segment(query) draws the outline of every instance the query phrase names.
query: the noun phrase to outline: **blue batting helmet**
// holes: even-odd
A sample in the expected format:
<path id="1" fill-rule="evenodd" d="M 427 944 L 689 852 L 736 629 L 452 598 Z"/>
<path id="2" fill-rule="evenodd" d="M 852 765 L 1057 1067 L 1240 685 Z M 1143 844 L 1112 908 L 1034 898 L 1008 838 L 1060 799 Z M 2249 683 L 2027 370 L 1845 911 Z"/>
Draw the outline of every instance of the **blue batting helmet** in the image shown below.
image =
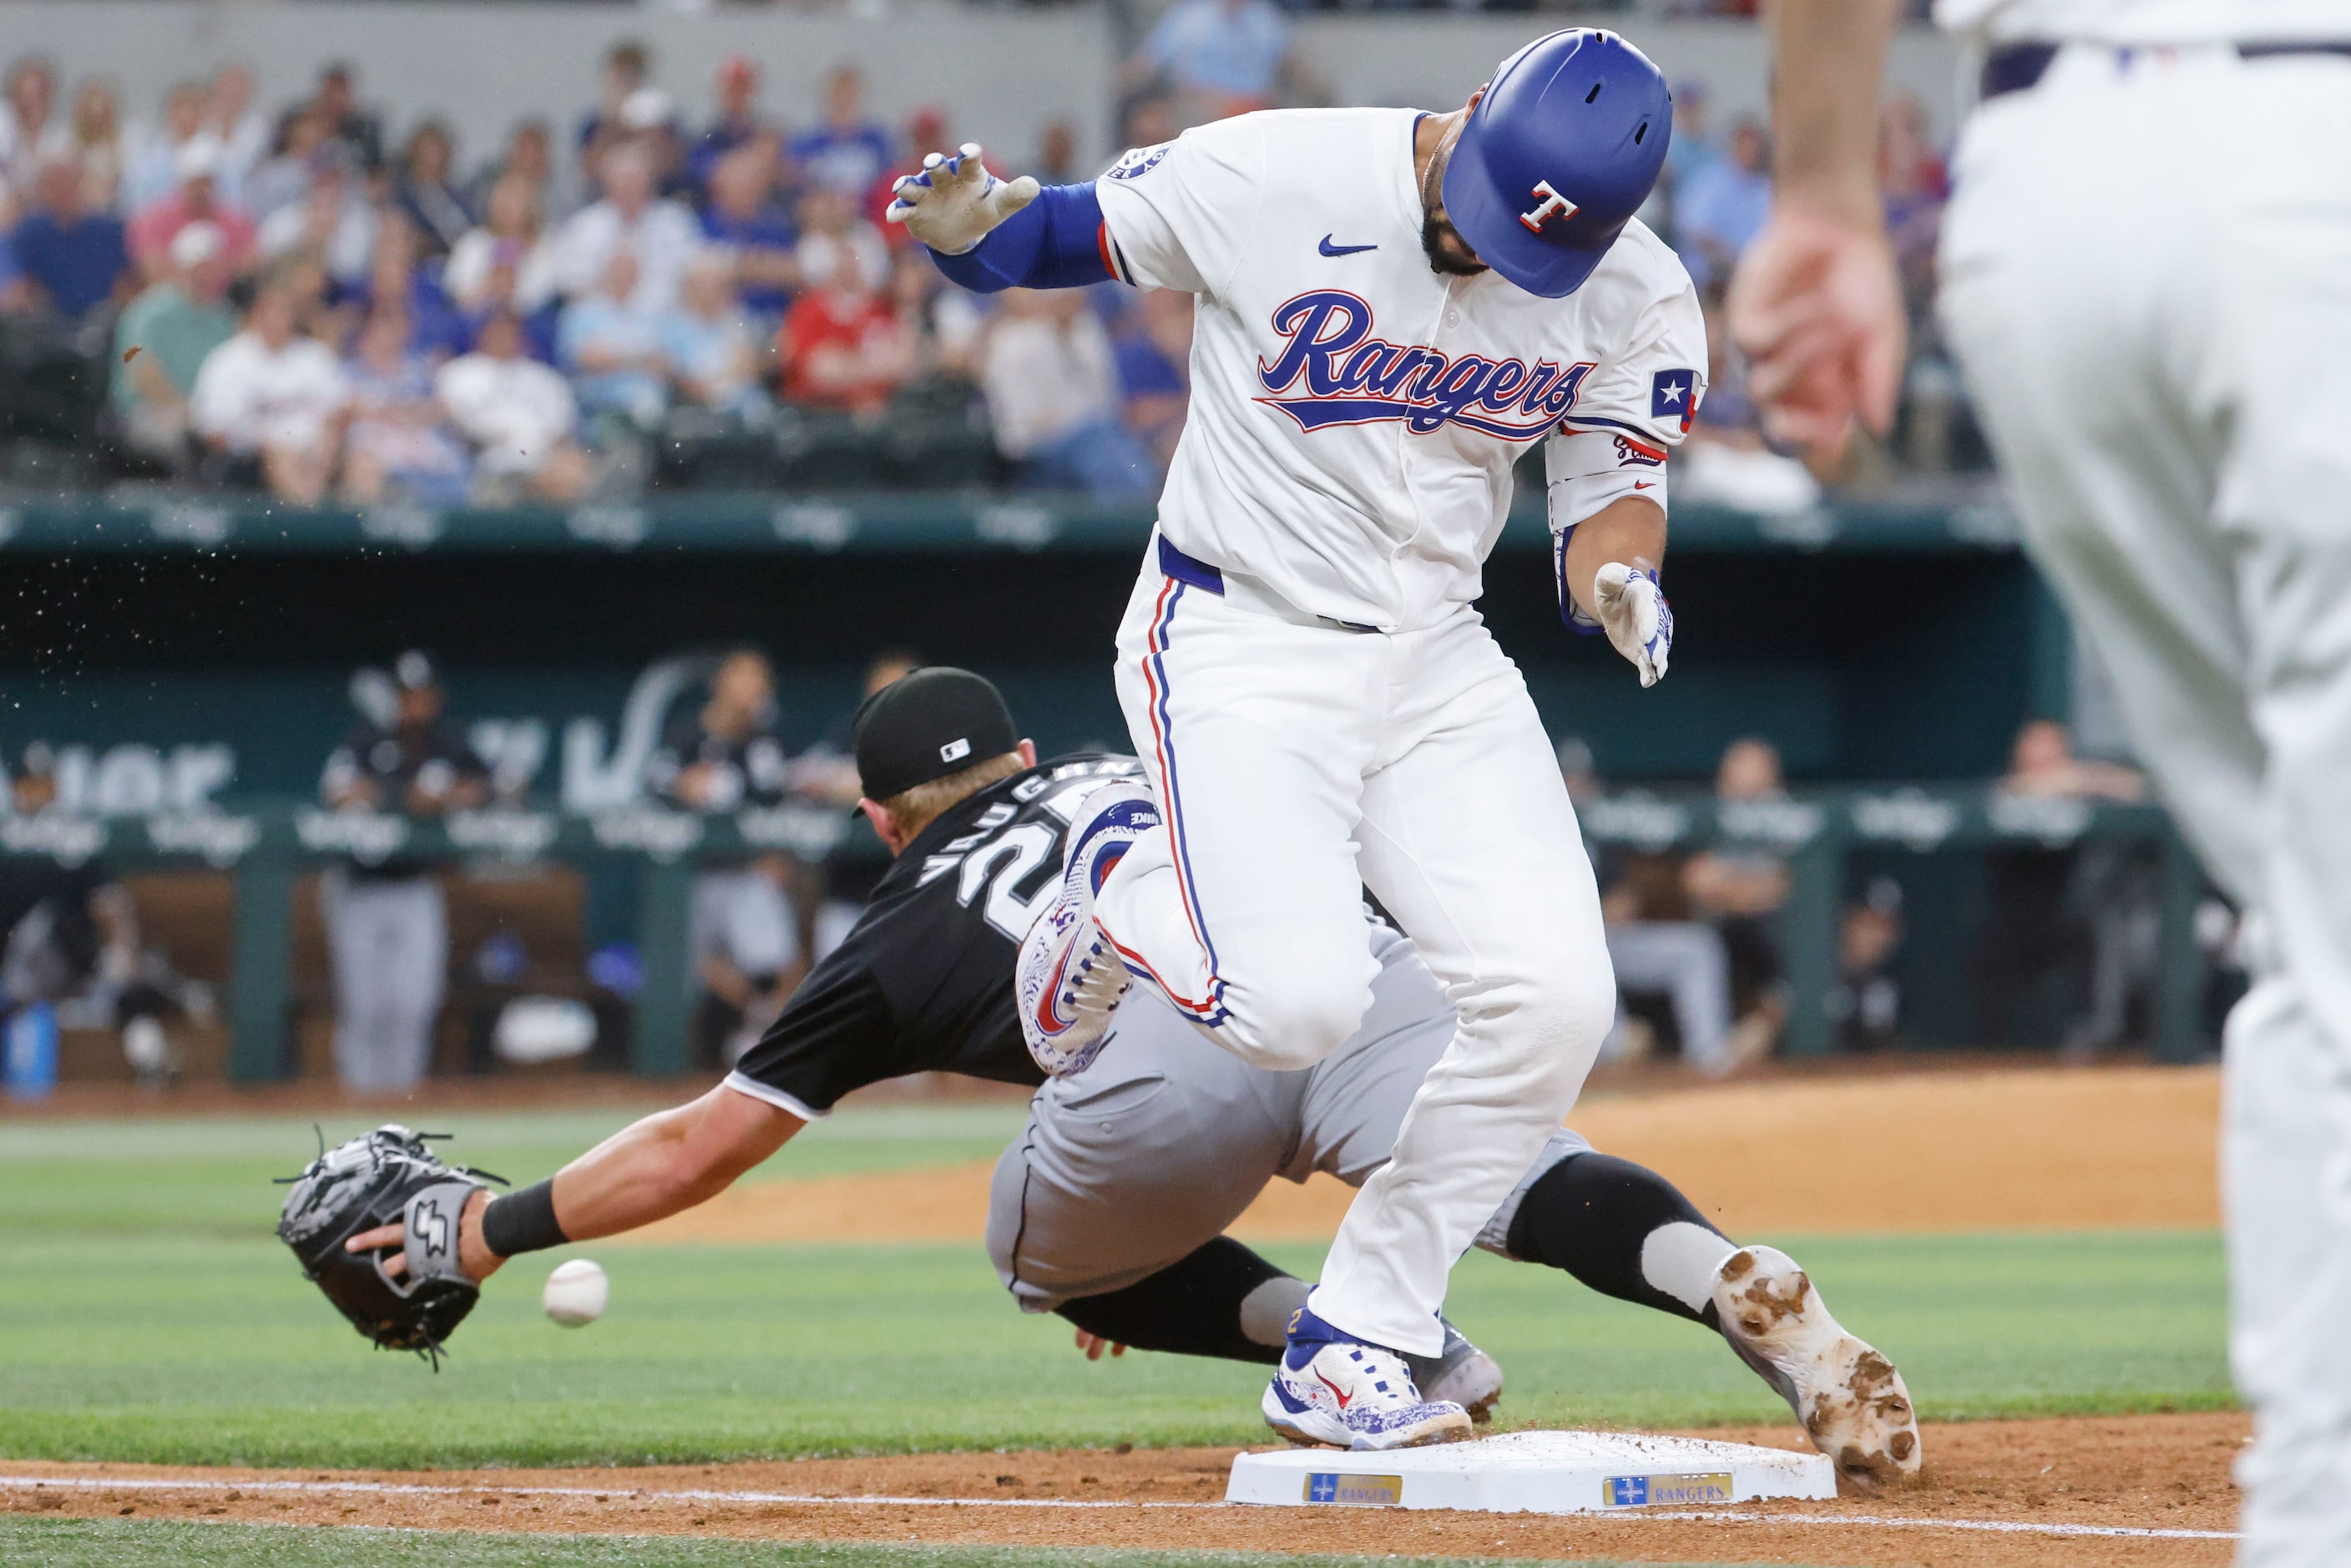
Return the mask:
<path id="1" fill-rule="evenodd" d="M 1671 135 L 1671 97 L 1662 75 L 1644 54 L 1612 31 L 1576 27 L 1533 41 L 1503 63 L 1467 119 L 1442 179 L 1441 194 L 1449 220 L 1480 259 L 1510 282 L 1541 297 L 1562 298 L 1582 285 L 1649 194 L 1660 172 Z"/>

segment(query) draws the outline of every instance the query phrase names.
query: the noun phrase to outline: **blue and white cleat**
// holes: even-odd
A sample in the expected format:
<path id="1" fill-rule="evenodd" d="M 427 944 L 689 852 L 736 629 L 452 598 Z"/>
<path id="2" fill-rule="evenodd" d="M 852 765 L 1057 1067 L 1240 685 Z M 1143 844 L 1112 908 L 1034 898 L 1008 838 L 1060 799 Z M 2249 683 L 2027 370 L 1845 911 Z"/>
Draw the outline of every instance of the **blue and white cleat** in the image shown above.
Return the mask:
<path id="1" fill-rule="evenodd" d="M 1401 1354 L 1352 1338 L 1301 1307 L 1289 1324 L 1287 1349 L 1263 1397 L 1262 1407 L 1268 1425 L 1291 1441 L 1360 1450 L 1384 1450 L 1454 1440 L 1469 1435 L 1472 1418 L 1458 1402 L 1424 1400 Z"/>
<path id="2" fill-rule="evenodd" d="M 1056 902 L 1033 925 L 1022 944 L 1016 970 L 1016 998 L 1024 1040 L 1032 1057 L 1048 1077 L 1069 1077 L 1088 1066 L 1107 1041 L 1112 1016 L 1134 980 L 1092 915 L 1093 900 L 1108 874 L 1139 834 L 1159 824 L 1159 810 L 1148 791 L 1137 782 L 1111 783 L 1086 799 L 1066 842 L 1062 889 Z"/>

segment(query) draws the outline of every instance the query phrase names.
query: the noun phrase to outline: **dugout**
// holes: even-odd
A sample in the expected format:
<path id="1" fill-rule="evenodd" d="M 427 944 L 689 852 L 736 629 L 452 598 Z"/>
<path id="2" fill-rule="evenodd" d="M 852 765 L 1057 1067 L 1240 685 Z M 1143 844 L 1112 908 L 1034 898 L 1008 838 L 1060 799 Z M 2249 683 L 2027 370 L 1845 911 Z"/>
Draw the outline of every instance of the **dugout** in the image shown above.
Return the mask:
<path id="1" fill-rule="evenodd" d="M 319 853 L 298 827 L 324 757 L 351 723 L 350 673 L 413 644 L 433 650 L 445 673 L 452 715 L 526 769 L 520 805 L 548 836 L 528 875 L 510 862 L 452 903 L 461 943 L 486 919 L 545 928 L 530 946 L 558 971 L 615 940 L 638 946 L 653 998 L 683 990 L 675 868 L 740 829 L 711 823 L 696 849 L 663 854 L 609 824 L 624 807 L 631 706 L 662 663 L 685 651 L 752 643 L 777 661 L 782 738 L 796 747 L 820 741 L 854 705 L 862 664 L 879 648 L 904 646 L 996 676 L 1045 751 L 1123 740 L 1107 671 L 1112 638 L 1150 523 L 1146 514 L 936 495 L 824 499 L 743 494 L 554 513 L 291 512 L 270 507 L 89 502 L 11 510 L 0 551 L 19 610 L 0 624 L 0 766 L 41 739 L 66 758 L 64 815 L 90 823 L 124 866 L 177 867 L 150 897 L 162 924 L 213 927 L 199 942 L 231 1005 L 219 1062 L 249 1080 L 317 1065 L 302 1025 L 321 1006 L 323 973 L 303 888 Z M 2156 812 L 2114 809 L 2064 821 L 2005 821 L 1983 792 L 2025 718 L 2068 715 L 2074 684 L 2070 632 L 1997 507 L 1842 507 L 1773 520 L 1689 506 L 1677 509 L 1668 584 L 1680 622 L 1671 678 L 1644 694 L 1604 643 L 1560 626 L 1541 516 L 1515 516 L 1489 565 L 1484 612 L 1523 669 L 1552 735 L 1584 739 L 1610 785 L 1635 789 L 1635 809 L 1586 830 L 1669 848 L 1717 835 L 1702 787 L 1729 740 L 1759 734 L 1778 746 L 1798 796 L 1820 807 L 1815 831 L 1788 847 L 1801 869 L 1786 948 L 1799 1001 L 1789 1049 L 1823 1051 L 1834 1039 L 1816 1010 L 1833 978 L 1836 908 L 1869 875 L 1899 875 L 1912 911 L 1910 1042 L 1974 1044 L 1967 991 L 1948 954 L 1983 916 L 1980 867 L 1987 848 L 2104 836 L 2145 843 L 2161 879 L 2168 972 L 2201 975 L 2189 926 L 2200 886 Z M 655 1072 L 685 1067 L 678 1008 L 658 999 L 609 1023 L 608 1059 Z M 216 865 L 146 831 L 214 812 L 253 822 L 254 844 Z M 2184 977 L 2158 1004 L 2167 1055 L 2206 1049 L 2193 988 Z M 20 818 L 0 838 L 13 853 L 54 855 L 60 841 Z M 488 864 L 467 845 L 451 845 L 451 864 Z M 1643 799 L 1679 813 L 1664 831 Z M 793 827 L 811 853 L 823 828 Z"/>

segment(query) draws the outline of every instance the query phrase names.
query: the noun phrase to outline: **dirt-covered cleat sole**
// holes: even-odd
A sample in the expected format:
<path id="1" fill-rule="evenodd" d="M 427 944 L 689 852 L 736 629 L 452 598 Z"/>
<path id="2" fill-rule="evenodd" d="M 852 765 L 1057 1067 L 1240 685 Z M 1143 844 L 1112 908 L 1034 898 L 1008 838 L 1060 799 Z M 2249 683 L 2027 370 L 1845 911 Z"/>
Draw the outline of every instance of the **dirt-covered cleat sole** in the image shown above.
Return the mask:
<path id="1" fill-rule="evenodd" d="M 1817 1448 L 1834 1461 L 1842 1478 L 1865 1488 L 1901 1485 L 1919 1475 L 1923 1456 L 1915 1411 L 1902 1378 L 1889 1359 L 1837 1323 L 1807 1275 L 1785 1254 L 1769 1247 L 1750 1247 L 1733 1254 L 1720 1268 L 1714 1293 L 1719 1328 L 1734 1350 L 1787 1400 Z"/>

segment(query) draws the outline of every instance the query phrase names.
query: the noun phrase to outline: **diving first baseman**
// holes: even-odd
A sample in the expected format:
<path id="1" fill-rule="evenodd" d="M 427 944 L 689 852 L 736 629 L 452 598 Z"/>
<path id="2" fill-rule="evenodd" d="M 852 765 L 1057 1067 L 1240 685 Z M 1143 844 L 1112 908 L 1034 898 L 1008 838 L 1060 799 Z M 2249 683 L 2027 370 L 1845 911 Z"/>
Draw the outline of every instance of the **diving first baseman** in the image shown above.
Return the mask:
<path id="1" fill-rule="evenodd" d="M 2331 0 L 1937 0 L 1937 18 L 1982 44 L 1981 99 L 1961 136 L 1938 261 L 1941 318 L 2020 513 L 2026 544 L 2108 670 L 2135 745 L 2213 880 L 2246 910 L 2244 948 L 2254 982 L 2226 1024 L 2223 1180 L 2231 1270 L 2232 1369 L 2256 1419 L 2256 1439 L 2236 1469 L 2246 1495 L 2241 1564 L 2311 1568 L 2351 1563 L 2351 5 Z M 1779 162 L 1775 212 L 1733 284 L 1732 328 L 1754 361 L 1754 385 L 1780 434 L 1823 446 L 1839 444 L 1856 416 L 1886 423 L 1901 373 L 1904 319 L 1875 184 L 1876 99 L 1893 7 L 1883 0 L 1782 0 L 1771 16 Z"/>
<path id="2" fill-rule="evenodd" d="M 1047 189 L 988 176 L 974 147 L 901 181 L 893 211 L 955 279 L 977 289 L 1121 282 L 1196 296 L 1190 411 L 1117 645 L 1116 685 L 1147 780 L 1102 792 L 1072 833 L 1064 894 L 1029 938 L 1018 980 L 1029 1046 L 1049 1073 L 1078 1071 L 1105 1045 L 1123 992 L 1137 981 L 1249 1066 L 1303 1070 L 1329 1059 L 1363 1025 L 1381 968 L 1362 940 L 1361 886 L 1395 915 L 1458 1012 L 1458 1029 L 1402 1122 L 1394 1154 L 1356 1198 L 1262 1403 L 1276 1427 L 1378 1448 L 1437 1439 L 1467 1427 L 1462 1411 L 1416 1392 L 1397 1353 L 1435 1354 L 1447 1274 L 1561 1124 L 1612 1022 L 1616 1000 L 1593 873 L 1544 731 L 1520 674 L 1475 612 L 1482 563 L 1508 515 L 1517 457 L 1543 442 L 1562 612 L 1604 629 L 1648 685 L 1666 674 L 1673 625 L 1656 580 L 1667 532 L 1665 464 L 1704 391 L 1704 324 L 1690 280 L 1670 250 L 1634 218 L 1667 153 L 1672 104 L 1656 67 L 1614 34 L 1576 28 L 1523 47 L 1460 110 L 1338 110 L 1251 113 L 1128 153 L 1094 183 Z"/>
<path id="3" fill-rule="evenodd" d="M 1020 938 L 1060 894 L 1063 841 L 1103 782 L 1140 776 L 1136 758 L 1088 753 L 1038 763 L 991 684 L 964 671 L 933 668 L 888 686 L 861 714 L 854 744 L 869 815 L 895 856 L 866 912 L 725 1083 L 690 1104 L 641 1121 L 535 1186 L 494 1199 L 479 1184 L 374 1134 L 326 1155 L 289 1201 L 287 1233 L 330 1295 L 381 1343 L 437 1347 L 505 1257 L 635 1228 L 708 1199 L 859 1086 L 924 1071 L 1040 1084 L 1016 1018 L 1012 975 Z M 1454 1039 L 1456 1012 L 1409 940 L 1357 910 L 1354 938 L 1375 971 L 1362 1026 L 1309 1071 L 1281 1071 L 1243 1064 L 1147 992 L 1120 1009 L 1117 1047 L 1081 1072 L 1046 1082 L 994 1173 L 986 1242 L 1001 1279 L 1024 1311 L 1060 1312 L 1089 1343 L 1271 1363 L 1309 1288 L 1224 1233 L 1271 1179 L 1325 1172 L 1358 1186 L 1383 1166 L 1425 1076 Z M 1838 1324 L 1802 1270 L 1782 1252 L 1729 1241 L 1664 1177 L 1554 1127 L 1475 1235 L 1488 1250 L 1562 1270 L 1593 1290 L 1708 1325 L 1793 1407 L 1813 1441 L 1856 1479 L 1889 1479 L 1917 1467 L 1917 1433 L 1900 1379 L 1887 1360 Z M 1501 1370 L 1443 1324 L 1437 1351 L 1406 1364 L 1426 1394 L 1483 1413 L 1501 1394 Z M 388 1186 L 374 1180 L 378 1155 L 411 1174 Z"/>

